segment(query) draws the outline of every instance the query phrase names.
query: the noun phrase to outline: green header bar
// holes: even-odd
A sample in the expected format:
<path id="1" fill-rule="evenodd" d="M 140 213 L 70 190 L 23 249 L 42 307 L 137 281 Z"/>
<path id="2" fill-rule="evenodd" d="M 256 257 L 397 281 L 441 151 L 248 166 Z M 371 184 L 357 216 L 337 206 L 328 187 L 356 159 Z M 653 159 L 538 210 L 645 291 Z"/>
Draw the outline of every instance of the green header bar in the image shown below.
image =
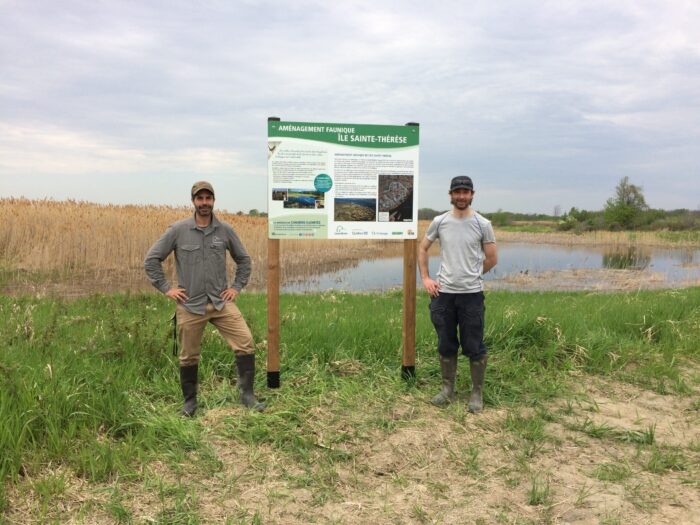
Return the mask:
<path id="1" fill-rule="evenodd" d="M 268 121 L 268 138 L 288 137 L 365 148 L 399 148 L 415 146 L 419 145 L 419 127 L 412 125 L 397 126 L 383 125 L 320 123 L 277 121 Z"/>

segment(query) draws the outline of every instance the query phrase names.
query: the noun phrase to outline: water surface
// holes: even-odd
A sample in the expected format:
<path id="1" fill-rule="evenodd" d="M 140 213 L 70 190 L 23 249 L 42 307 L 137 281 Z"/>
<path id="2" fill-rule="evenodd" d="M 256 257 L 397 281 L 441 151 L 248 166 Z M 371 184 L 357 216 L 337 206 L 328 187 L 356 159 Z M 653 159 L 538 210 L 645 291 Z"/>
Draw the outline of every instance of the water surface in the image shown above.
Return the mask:
<path id="1" fill-rule="evenodd" d="M 665 249 L 634 247 L 615 248 L 514 243 L 502 243 L 498 245 L 499 259 L 498 265 L 484 277 L 495 286 L 506 285 L 518 276 L 536 276 L 547 272 L 575 270 L 628 270 L 631 276 L 642 279 L 662 277 L 669 288 L 700 279 L 700 249 Z M 361 261 L 354 267 L 309 277 L 303 281 L 285 284 L 283 292 L 313 292 L 330 290 L 361 291 L 380 291 L 401 287 L 403 282 L 403 259 L 399 257 Z M 429 263 L 431 276 L 436 277 L 441 259 L 437 256 L 432 256 Z M 557 289 L 556 283 L 552 283 L 551 289 Z M 418 273 L 416 281 L 420 282 Z"/>

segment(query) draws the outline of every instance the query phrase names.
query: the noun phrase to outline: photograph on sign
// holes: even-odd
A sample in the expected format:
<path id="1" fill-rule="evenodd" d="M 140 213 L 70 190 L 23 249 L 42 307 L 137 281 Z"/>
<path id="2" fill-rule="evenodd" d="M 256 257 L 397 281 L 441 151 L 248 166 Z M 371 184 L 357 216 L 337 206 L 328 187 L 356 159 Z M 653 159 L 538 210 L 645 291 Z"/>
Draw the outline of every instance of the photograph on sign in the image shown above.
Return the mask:
<path id="1" fill-rule="evenodd" d="M 378 238 L 413 239 L 417 238 L 418 197 L 419 129 L 417 125 L 390 126 L 386 125 L 291 122 L 269 120 L 268 125 L 268 220 L 269 238 L 313 238 L 320 239 L 373 237 Z"/>

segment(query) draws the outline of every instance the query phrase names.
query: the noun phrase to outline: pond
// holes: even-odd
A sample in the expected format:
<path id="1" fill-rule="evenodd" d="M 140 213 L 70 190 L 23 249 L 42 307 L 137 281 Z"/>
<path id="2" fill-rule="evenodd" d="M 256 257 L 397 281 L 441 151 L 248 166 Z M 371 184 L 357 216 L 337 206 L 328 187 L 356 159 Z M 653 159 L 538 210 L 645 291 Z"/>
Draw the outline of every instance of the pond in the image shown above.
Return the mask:
<path id="1" fill-rule="evenodd" d="M 485 276 L 487 288 L 526 289 L 588 289 L 593 284 L 603 282 L 607 276 L 614 275 L 618 282 L 627 282 L 626 288 L 656 283 L 657 287 L 669 287 L 695 285 L 700 284 L 700 249 L 663 249 L 640 247 L 592 247 L 513 243 L 502 243 L 498 245 L 499 259 L 497 267 Z M 296 293 L 338 290 L 358 292 L 363 291 L 380 291 L 402 287 L 403 258 L 398 257 L 360 261 L 355 267 L 308 277 L 303 281 L 285 284 L 283 292 Z M 436 277 L 440 262 L 439 256 L 432 256 L 429 263 L 431 276 Z M 612 284 L 608 287 L 612 289 L 619 287 Z M 572 278 L 578 285 L 569 283 Z"/>

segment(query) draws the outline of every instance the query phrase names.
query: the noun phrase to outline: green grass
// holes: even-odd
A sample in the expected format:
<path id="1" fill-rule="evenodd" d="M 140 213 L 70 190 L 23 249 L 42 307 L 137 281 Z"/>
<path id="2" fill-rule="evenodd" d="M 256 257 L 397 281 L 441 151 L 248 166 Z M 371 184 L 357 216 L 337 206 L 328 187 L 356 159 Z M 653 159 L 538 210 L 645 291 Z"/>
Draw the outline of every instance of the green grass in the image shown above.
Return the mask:
<path id="1" fill-rule="evenodd" d="M 688 461 L 683 452 L 680 450 L 669 447 L 653 447 L 643 464 L 644 469 L 649 472 L 656 474 L 662 474 L 671 471 L 684 471 L 687 467 Z"/>
<path id="2" fill-rule="evenodd" d="M 700 244 L 700 231 L 696 230 L 688 230 L 684 231 L 660 231 L 656 233 L 661 238 L 673 242 L 682 242 L 687 243 Z"/>
<path id="3" fill-rule="evenodd" d="M 600 464 L 594 471 L 593 476 L 598 480 L 617 483 L 625 481 L 632 476 L 633 472 L 629 464 L 624 461 L 620 461 L 614 462 Z"/>
<path id="4" fill-rule="evenodd" d="M 544 479 L 538 475 L 532 477 L 530 488 L 528 492 L 528 505 L 546 505 L 550 503 L 552 497 L 550 484 L 548 480 Z"/>
<path id="5" fill-rule="evenodd" d="M 655 425 L 652 425 L 643 430 L 638 430 L 618 429 L 606 423 L 596 423 L 588 417 L 582 421 L 578 421 L 572 424 L 565 424 L 569 428 L 580 432 L 596 439 L 605 439 L 628 443 L 647 445 L 652 445 L 655 441 Z"/>
<path id="6" fill-rule="evenodd" d="M 149 467 L 157 463 L 180 475 L 217 476 L 222 464 L 211 444 L 211 436 L 239 444 L 251 453 L 262 446 L 296 467 L 285 474 L 290 484 L 309 488 L 314 506 L 339 499 L 337 467 L 354 465 L 358 447 L 412 423 L 412 411 L 395 409 L 400 405 L 426 403 L 441 381 L 425 294 L 418 296 L 416 342 L 417 380 L 408 384 L 401 379 L 401 295 L 328 293 L 281 297 L 282 389 L 265 389 L 266 308 L 264 295 L 243 294 L 238 301 L 261 348 L 256 387 L 271 409 L 261 414 L 232 409 L 212 424 L 177 417 L 181 401 L 176 358 L 172 355 L 171 324 L 172 305 L 158 294 L 99 295 L 75 301 L 0 296 L 0 421 L 0 510 L 7 506 L 7 488 L 34 478 L 36 499 L 49 511 L 65 490 L 65 479 L 53 469 L 65 468 L 89 484 L 110 483 L 113 489 L 102 510 L 116 522 L 129 523 L 133 519 L 120 483 L 151 483 Z M 551 400 L 568 398 L 580 377 L 600 375 L 662 393 L 687 396 L 699 379 L 684 374 L 684 364 L 700 362 L 700 288 L 672 291 L 619 294 L 493 292 L 488 294 L 486 340 L 491 350 L 485 390 L 486 409 L 503 406 L 510 410 L 502 426 L 517 440 L 522 466 L 551 442 L 546 425 L 559 417 L 542 408 Z M 231 353 L 217 333 L 207 329 L 200 372 L 201 412 L 236 406 L 235 369 Z M 662 473 L 687 469 L 688 461 L 680 452 L 656 445 L 654 426 L 638 431 L 621 430 L 584 420 L 569 427 L 585 435 L 647 448 L 641 464 L 645 472 Z M 199 499 L 182 480 L 161 480 L 151 489 L 159 494 L 160 507 L 153 517 L 160 523 L 198 523 Z M 477 480 L 485 474 L 478 445 L 451 443 L 448 451 L 460 472 Z M 549 484 L 537 477 L 531 479 L 529 504 L 546 506 L 551 499 Z M 420 521 L 433 519 L 426 509 L 414 507 L 413 518 Z M 595 472 L 599 479 L 621 475 L 610 466 Z M 444 413 L 458 421 L 469 416 L 454 406 Z M 469 391 L 468 374 L 459 373 L 459 391 Z M 239 518 L 248 521 L 257 513 L 252 510 Z M 405 474 L 389 472 L 398 480 Z M 247 476 L 265 476 L 253 470 Z"/>

